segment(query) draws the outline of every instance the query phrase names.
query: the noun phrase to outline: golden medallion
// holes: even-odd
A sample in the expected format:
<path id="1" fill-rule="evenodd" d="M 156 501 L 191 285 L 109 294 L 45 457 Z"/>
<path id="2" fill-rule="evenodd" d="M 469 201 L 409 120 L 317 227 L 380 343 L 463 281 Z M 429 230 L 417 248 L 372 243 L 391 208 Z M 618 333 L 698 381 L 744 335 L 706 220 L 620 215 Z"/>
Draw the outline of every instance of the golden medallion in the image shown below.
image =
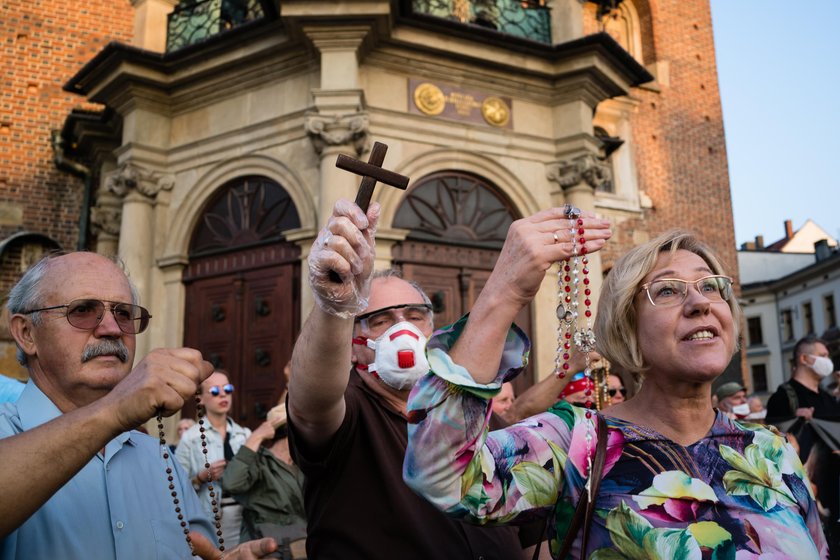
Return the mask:
<path id="1" fill-rule="evenodd" d="M 446 99 L 441 89 L 430 83 L 422 83 L 415 88 L 414 95 L 414 102 L 418 109 L 425 114 L 433 116 L 438 115 L 444 111 L 446 104 Z"/>
<path id="2" fill-rule="evenodd" d="M 507 104 L 500 98 L 491 96 L 484 99 L 481 108 L 482 114 L 486 122 L 492 126 L 503 127 L 507 125 L 510 118 L 510 110 Z"/>

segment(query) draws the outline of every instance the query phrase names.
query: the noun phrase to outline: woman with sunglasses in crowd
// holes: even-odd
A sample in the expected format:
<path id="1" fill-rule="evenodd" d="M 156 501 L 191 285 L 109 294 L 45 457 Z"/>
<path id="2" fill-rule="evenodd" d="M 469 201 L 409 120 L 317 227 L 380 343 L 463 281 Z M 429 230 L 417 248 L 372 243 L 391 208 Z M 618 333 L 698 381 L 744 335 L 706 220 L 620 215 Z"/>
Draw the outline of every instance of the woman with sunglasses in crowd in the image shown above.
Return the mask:
<path id="1" fill-rule="evenodd" d="M 409 444 L 404 467 L 405 482 L 445 512 L 480 524 L 517 522 L 543 516 L 552 557 L 609 559 L 792 558 L 826 558 L 828 551 L 811 489 L 797 455 L 779 433 L 731 419 L 711 406 L 711 387 L 730 362 L 736 350 L 741 312 L 728 277 L 714 254 L 691 234 L 672 231 L 630 251 L 614 264 L 601 290 L 595 326 L 598 352 L 610 362 L 643 382 L 634 397 L 597 413 L 562 401 L 546 412 L 502 430 L 487 433 L 487 404 L 502 384 L 520 372 L 528 360 L 529 342 L 521 331 L 510 326 L 517 312 L 534 297 L 556 255 L 554 243 L 565 234 L 517 222 L 512 226 L 497 265 L 469 316 L 435 334 L 427 346 L 432 372 L 416 384 L 409 401 Z M 605 446 L 603 468 L 597 468 L 599 442 Z M 586 242 L 590 252 L 601 246 Z M 567 530 L 573 519 L 578 529 Z"/>
<path id="2" fill-rule="evenodd" d="M 242 513 L 242 507 L 230 496 L 223 494 L 220 501 L 218 497 L 222 490 L 220 482 L 227 463 L 232 460 L 251 434 L 251 430 L 237 424 L 228 415 L 232 407 L 234 388 L 224 370 L 216 370 L 201 384 L 200 402 L 205 411 L 204 430 L 207 452 L 205 457 L 201 439 L 201 425 L 195 425 L 184 433 L 176 449 L 176 457 L 187 472 L 208 514 L 212 515 L 212 499 L 210 495 L 210 488 L 212 484 L 221 517 L 223 536 L 226 548 L 231 548 L 239 544 Z"/>

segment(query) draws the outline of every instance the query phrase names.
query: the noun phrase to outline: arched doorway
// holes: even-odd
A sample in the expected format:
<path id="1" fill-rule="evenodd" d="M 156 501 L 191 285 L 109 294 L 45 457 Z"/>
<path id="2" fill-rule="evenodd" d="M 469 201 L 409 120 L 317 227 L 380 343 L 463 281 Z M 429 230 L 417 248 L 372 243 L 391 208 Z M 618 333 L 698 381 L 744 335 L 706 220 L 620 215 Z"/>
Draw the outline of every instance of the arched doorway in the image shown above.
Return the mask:
<path id="1" fill-rule="evenodd" d="M 470 310 L 493 269 L 511 223 L 519 217 L 514 207 L 498 188 L 476 175 L 455 171 L 443 171 L 425 177 L 416 182 L 396 211 L 393 227 L 411 230 L 406 240 L 394 246 L 392 255 L 395 266 L 401 269 L 405 278 L 417 281 L 428 292 L 435 308 L 435 324 L 440 326 L 453 322 Z M 533 383 L 533 373 L 530 367 L 514 383 L 517 395 Z M 530 336 L 531 332 L 530 308 L 525 307 L 516 319 L 516 323 Z"/>
<path id="2" fill-rule="evenodd" d="M 190 261 L 184 273 L 184 283 L 186 288 L 185 345 L 199 349 L 207 360 L 228 372 L 236 390 L 231 415 L 236 422 L 254 429 L 263 420 L 268 409 L 274 406 L 286 386 L 281 372 L 291 356 L 292 347 L 300 327 L 300 251 L 298 246 L 285 240 L 283 232 L 301 227 L 297 209 L 285 189 L 270 179 L 260 176 L 248 176 L 235 179 L 223 185 L 208 202 L 193 233 L 189 249 Z M 194 417 L 194 404 L 189 402 L 183 411 L 184 416 Z"/>

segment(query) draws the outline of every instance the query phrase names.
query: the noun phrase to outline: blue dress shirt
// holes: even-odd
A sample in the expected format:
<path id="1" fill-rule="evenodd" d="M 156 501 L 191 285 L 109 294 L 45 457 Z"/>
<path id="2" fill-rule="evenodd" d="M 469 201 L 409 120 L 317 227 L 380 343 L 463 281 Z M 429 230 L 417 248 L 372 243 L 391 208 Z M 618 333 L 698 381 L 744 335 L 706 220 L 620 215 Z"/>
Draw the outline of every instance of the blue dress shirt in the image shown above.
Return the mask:
<path id="1" fill-rule="evenodd" d="M 1 374 L 0 375 L 0 403 L 5 402 L 15 402 L 23 390 L 24 384 L 14 379 Z"/>
<path id="2" fill-rule="evenodd" d="M 213 541 L 214 533 L 212 524 L 205 514 L 186 474 L 172 456 L 164 462 L 158 440 L 140 432 L 124 432 L 106 444 L 104 455 L 99 452 L 69 481 L 20 527 L 0 542 L 0 559 L 37 560 L 41 559 L 116 560 L 192 558 L 175 510 L 165 470 L 168 465 L 173 468 L 176 488 L 182 509 L 191 529 L 198 530 Z M 17 402 L 0 404 L 0 439 L 41 425 L 61 415 L 60 411 L 34 383 L 29 382 Z"/>

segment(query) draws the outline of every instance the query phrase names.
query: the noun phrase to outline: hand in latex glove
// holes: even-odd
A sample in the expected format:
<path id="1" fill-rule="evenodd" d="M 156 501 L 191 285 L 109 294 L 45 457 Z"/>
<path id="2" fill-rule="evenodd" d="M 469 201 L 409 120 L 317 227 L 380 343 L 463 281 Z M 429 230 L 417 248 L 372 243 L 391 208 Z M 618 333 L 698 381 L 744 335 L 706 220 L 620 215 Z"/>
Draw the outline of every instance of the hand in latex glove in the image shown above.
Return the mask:
<path id="1" fill-rule="evenodd" d="M 370 288 L 370 279 L 375 258 L 374 239 L 380 208 L 379 203 L 371 203 L 366 216 L 355 203 L 341 198 L 336 204 L 326 227 L 322 229 L 313 244 L 308 258 L 310 284 L 316 303 L 323 311 L 342 318 L 350 318 L 367 308 Z"/>

